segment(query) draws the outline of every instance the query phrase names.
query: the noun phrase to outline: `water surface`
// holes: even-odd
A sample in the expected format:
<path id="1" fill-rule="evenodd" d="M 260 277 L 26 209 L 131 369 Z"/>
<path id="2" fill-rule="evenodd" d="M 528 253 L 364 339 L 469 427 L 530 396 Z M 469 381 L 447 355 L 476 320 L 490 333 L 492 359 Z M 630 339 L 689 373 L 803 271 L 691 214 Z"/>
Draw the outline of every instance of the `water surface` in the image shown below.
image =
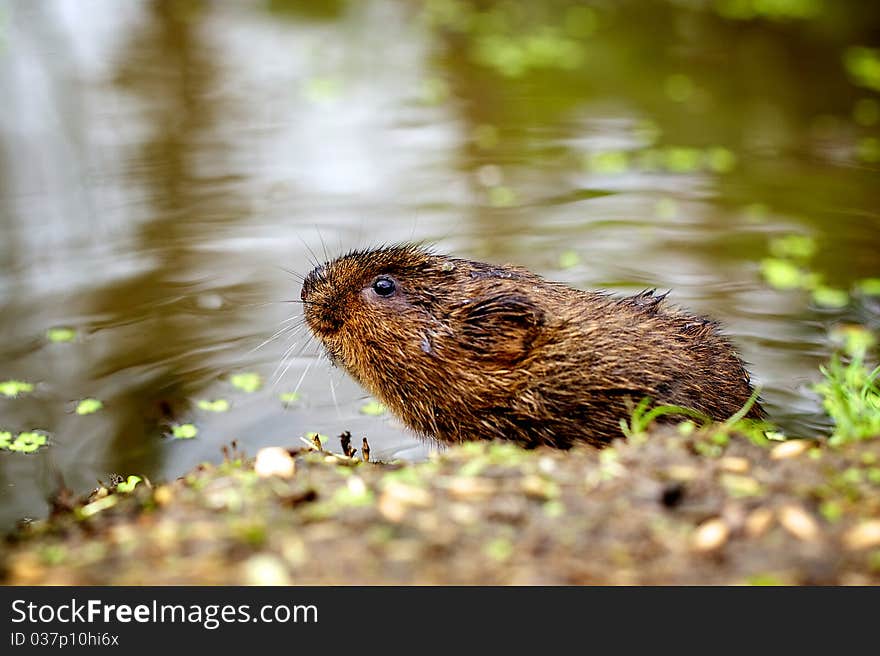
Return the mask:
<path id="1" fill-rule="evenodd" d="M 821 247 L 809 264 L 833 286 L 848 289 L 857 279 L 880 275 L 880 152 L 870 150 L 880 133 L 873 111 L 879 93 L 849 75 L 843 62 L 848 48 L 872 45 L 880 11 L 863 3 L 790 3 L 801 15 L 733 17 L 729 2 L 355 2 L 0 1 L 0 378 L 37 382 L 33 394 L 0 401 L 0 430 L 48 430 L 52 444 L 34 455 L 0 452 L 0 525 L 46 514 L 45 497 L 60 479 L 82 493 L 113 472 L 171 479 L 235 440 L 251 455 L 264 445 L 294 445 L 308 431 L 369 437 L 374 458 L 421 458 L 430 449 L 387 417 L 364 416 L 365 392 L 317 357 L 302 333 L 265 341 L 299 312 L 299 279 L 315 261 L 354 247 L 422 239 L 456 255 L 518 264 L 577 286 L 627 292 L 649 288 L 672 289 L 672 300 L 722 320 L 750 364 L 773 418 L 790 434 L 813 436 L 826 425 L 810 387 L 829 352 L 828 329 L 844 321 L 877 322 L 877 308 L 862 302 L 843 309 L 820 309 L 801 291 L 774 291 L 760 276 L 771 239 L 788 234 L 807 235 Z M 265 385 L 254 394 L 236 390 L 228 377 L 241 372 L 260 373 Z M 186 441 L 165 438 L 173 423 L 196 423 L 200 435 Z M 60 325 L 78 329 L 75 343 L 50 343 L 45 330 Z M 232 410 L 218 415 L 196 407 L 198 399 L 230 399 Z M 105 409 L 85 417 L 74 412 L 77 399 L 101 398 Z M 277 395 L 295 389 L 301 399 L 286 409 Z"/>

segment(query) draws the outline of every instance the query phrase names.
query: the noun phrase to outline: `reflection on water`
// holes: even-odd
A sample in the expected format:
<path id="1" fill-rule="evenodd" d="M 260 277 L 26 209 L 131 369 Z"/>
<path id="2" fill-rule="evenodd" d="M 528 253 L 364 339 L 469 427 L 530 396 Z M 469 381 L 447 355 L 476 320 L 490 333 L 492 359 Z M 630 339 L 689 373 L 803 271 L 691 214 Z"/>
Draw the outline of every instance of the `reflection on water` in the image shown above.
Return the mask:
<path id="1" fill-rule="evenodd" d="M 45 513 L 45 496 L 59 480 L 82 492 L 112 472 L 173 478 L 235 439 L 251 454 L 266 444 L 295 444 L 305 431 L 366 434 L 378 458 L 422 457 L 428 448 L 387 419 L 362 415 L 364 393 L 338 371 L 329 370 L 296 326 L 298 279 L 317 260 L 351 247 L 410 239 L 427 240 L 463 256 L 514 262 L 576 285 L 630 291 L 648 286 L 673 289 L 672 299 L 725 321 L 753 368 L 775 419 L 790 433 L 809 435 L 821 427 L 821 414 L 808 389 L 828 351 L 826 332 L 836 321 L 878 322 L 869 308 L 830 311 L 813 308 L 801 293 L 769 290 L 758 272 L 769 238 L 791 232 L 815 236 L 821 248 L 812 265 L 837 287 L 880 273 L 879 152 L 870 151 L 880 118 L 870 119 L 877 93 L 848 79 L 841 58 L 851 45 L 868 45 L 880 11 L 857 3 L 823 4 L 825 14 L 735 17 L 728 3 L 624 2 L 620 3 L 427 1 L 211 3 L 190 1 L 42 3 L 0 1 L 0 222 L 0 380 L 16 378 L 40 383 L 32 395 L 0 402 L 0 430 L 45 429 L 53 444 L 32 457 L 0 452 L 1 524 Z M 232 388 L 231 373 L 257 371 L 267 383 L 253 395 Z M 200 435 L 189 442 L 162 438 L 176 422 L 196 422 Z M 49 344 L 44 331 L 60 324 L 78 328 L 76 343 Z M 105 401 L 102 412 L 79 417 L 74 402 L 90 396 Z M 194 402 L 218 397 L 232 400 L 230 412 L 214 415 Z M 277 396 L 297 386 L 301 399 L 285 410 Z M 293 330 L 259 346 L 285 324 Z"/>

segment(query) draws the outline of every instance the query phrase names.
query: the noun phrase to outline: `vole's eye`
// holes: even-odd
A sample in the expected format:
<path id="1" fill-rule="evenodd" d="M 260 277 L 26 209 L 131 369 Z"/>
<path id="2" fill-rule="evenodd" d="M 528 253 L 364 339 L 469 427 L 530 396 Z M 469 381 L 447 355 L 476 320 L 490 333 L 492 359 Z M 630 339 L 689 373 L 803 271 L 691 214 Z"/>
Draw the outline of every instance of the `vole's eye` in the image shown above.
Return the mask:
<path id="1" fill-rule="evenodd" d="M 372 285 L 372 288 L 376 294 L 383 297 L 387 297 L 394 293 L 396 289 L 395 283 L 391 278 L 381 277 L 375 280 Z"/>

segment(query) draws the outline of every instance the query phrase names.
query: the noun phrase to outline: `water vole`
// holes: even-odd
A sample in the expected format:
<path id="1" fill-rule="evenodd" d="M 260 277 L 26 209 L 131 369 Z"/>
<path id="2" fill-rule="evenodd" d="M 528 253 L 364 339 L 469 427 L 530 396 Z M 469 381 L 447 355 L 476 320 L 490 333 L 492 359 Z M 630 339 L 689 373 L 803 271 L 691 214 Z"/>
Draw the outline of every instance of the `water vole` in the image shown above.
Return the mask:
<path id="1" fill-rule="evenodd" d="M 581 440 L 599 446 L 621 435 L 620 422 L 642 398 L 690 408 L 722 421 L 743 407 L 753 392 L 745 367 L 715 322 L 674 307 L 650 291 L 622 299 L 604 293 L 578 290 L 543 278 L 519 267 L 499 266 L 436 254 L 411 244 L 351 252 L 315 268 L 304 280 L 301 294 L 307 323 L 334 363 L 343 368 L 412 429 L 443 442 L 506 438 L 527 446 L 548 445 L 567 448 Z M 761 417 L 764 411 L 755 403 L 748 416 Z"/>

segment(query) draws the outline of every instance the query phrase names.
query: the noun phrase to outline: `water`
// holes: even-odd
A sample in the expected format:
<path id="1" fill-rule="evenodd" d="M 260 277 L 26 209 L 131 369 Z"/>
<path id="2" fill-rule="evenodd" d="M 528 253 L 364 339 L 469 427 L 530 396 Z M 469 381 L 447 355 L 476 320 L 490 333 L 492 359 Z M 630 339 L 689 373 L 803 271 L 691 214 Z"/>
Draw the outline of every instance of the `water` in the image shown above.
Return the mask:
<path id="1" fill-rule="evenodd" d="M 877 93 L 852 83 L 842 66 L 842 54 L 850 45 L 868 45 L 880 12 L 858 3 L 826 3 L 823 18 L 730 20 L 701 2 L 487 3 L 481 18 L 445 2 L 368 1 L 235 3 L 0 1 L 0 378 L 37 382 L 33 394 L 0 401 L 0 430 L 45 429 L 52 444 L 34 455 L 0 452 L 0 525 L 46 514 L 45 497 L 59 482 L 83 493 L 114 472 L 172 479 L 236 439 L 249 455 L 265 445 L 295 445 L 308 430 L 334 436 L 345 430 L 369 438 L 374 458 L 421 458 L 430 449 L 387 417 L 364 416 L 365 392 L 320 359 L 302 331 L 261 344 L 300 311 L 298 279 L 318 260 L 350 248 L 403 240 L 426 240 L 460 256 L 520 264 L 573 285 L 627 292 L 649 287 L 671 289 L 674 301 L 723 320 L 749 362 L 775 420 L 790 434 L 813 435 L 826 425 L 810 386 L 830 351 L 827 329 L 845 320 L 877 323 L 876 306 L 822 311 L 801 291 L 773 291 L 759 271 L 771 238 L 792 233 L 810 235 L 821 246 L 811 265 L 837 287 L 880 273 L 880 184 L 868 141 L 880 132 L 869 114 Z M 233 388 L 228 377 L 242 371 L 262 374 L 264 387 L 252 395 Z M 78 329 L 75 343 L 48 343 L 45 330 L 60 325 Z M 232 410 L 219 415 L 195 407 L 197 399 L 230 399 Z M 175 422 L 200 428 L 192 441 L 163 438 Z M 95 396 L 106 406 L 95 415 L 76 415 L 76 401 Z M 299 386 L 301 400 L 285 409 L 277 396 Z"/>

